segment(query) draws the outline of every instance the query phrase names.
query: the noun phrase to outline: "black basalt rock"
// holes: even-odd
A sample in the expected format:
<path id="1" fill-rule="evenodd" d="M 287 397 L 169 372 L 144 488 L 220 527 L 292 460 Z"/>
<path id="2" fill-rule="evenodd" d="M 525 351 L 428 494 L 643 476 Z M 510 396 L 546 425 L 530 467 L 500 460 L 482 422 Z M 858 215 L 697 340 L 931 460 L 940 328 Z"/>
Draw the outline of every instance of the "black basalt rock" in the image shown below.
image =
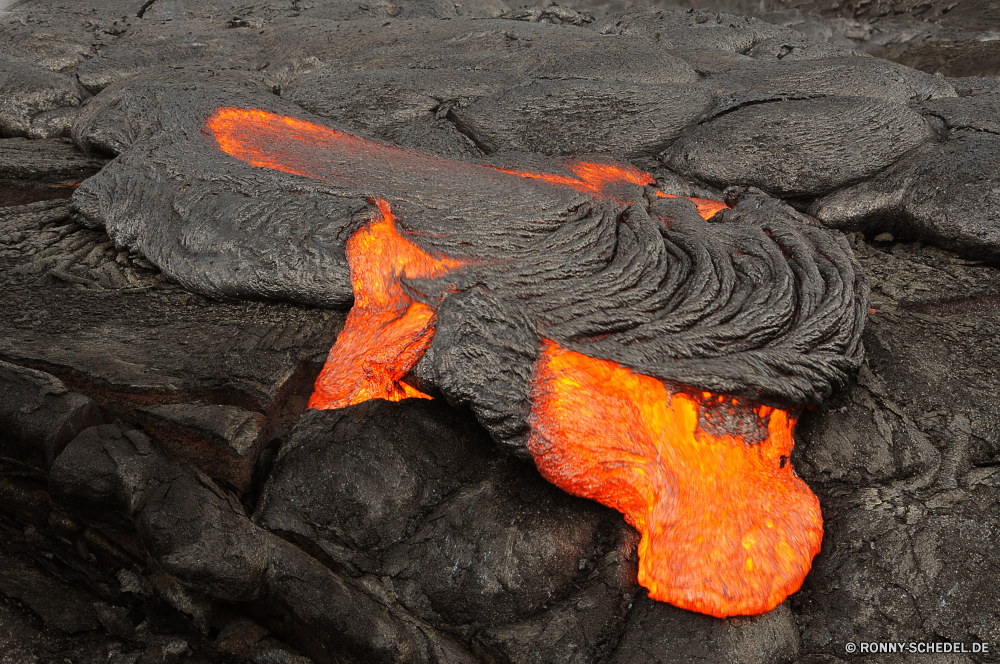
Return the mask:
<path id="1" fill-rule="evenodd" d="M 0 651 L 13 661 L 202 662 L 432 662 L 522 664 L 683 661 L 839 663 L 848 641 L 998 641 L 995 583 L 1000 419 L 997 134 L 998 78 L 958 78 L 994 67 L 987 2 L 823 6 L 790 0 L 781 9 L 736 2 L 748 17 L 714 11 L 576 5 L 512 9 L 497 0 L 395 2 L 98 0 L 76 6 L 24 0 L 0 9 Z M 821 504 L 826 537 L 801 590 L 768 614 L 719 620 L 654 602 L 637 585 L 639 535 L 617 512 L 569 495 L 539 476 L 528 451 L 540 358 L 551 344 L 658 380 L 689 395 L 709 390 L 788 410 L 799 420 L 791 463 Z M 347 257 L 349 239 L 382 219 L 378 200 L 388 204 L 398 236 L 432 258 L 456 261 L 446 275 L 398 280 L 408 300 L 433 310 L 433 340 L 402 381 L 434 399 L 371 400 L 335 410 L 307 410 L 313 383 L 353 304 L 360 260 Z M 382 161 L 362 166 L 291 131 L 268 138 L 316 166 L 308 177 L 225 153 L 207 122 L 221 107 L 261 111 L 357 138 Z M 699 411 L 698 432 L 742 435 L 751 452 L 764 440 L 764 421 L 730 413 L 728 399 Z M 587 187 L 572 168 L 576 161 L 651 172 Z M 722 200 L 730 207 L 705 220 L 705 204 L 656 193 Z"/>

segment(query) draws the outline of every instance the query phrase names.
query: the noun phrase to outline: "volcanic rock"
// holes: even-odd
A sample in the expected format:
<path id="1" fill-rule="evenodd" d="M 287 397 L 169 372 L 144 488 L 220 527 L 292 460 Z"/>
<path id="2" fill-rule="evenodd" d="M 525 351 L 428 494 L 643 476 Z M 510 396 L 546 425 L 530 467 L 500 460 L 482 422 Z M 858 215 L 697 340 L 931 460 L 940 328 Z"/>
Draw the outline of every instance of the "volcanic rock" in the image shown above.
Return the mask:
<path id="1" fill-rule="evenodd" d="M 57 580 L 46 575 L 36 568 L 13 557 L 3 555 L 0 559 L 0 590 L 6 597 L 20 601 L 41 617 L 46 626 L 70 634 L 92 630 L 98 626 L 98 621 L 93 604 L 93 597 L 83 591 L 73 588 L 68 588 Z"/>
<path id="2" fill-rule="evenodd" d="M 342 651 L 365 655 L 372 661 L 471 661 L 459 645 L 428 627 L 421 627 L 414 619 L 373 600 L 365 591 L 330 571 L 297 548 L 256 526 L 248 519 L 239 503 L 200 473 L 161 454 L 141 432 L 109 424 L 84 431 L 63 453 L 52 470 L 53 498 L 95 521 L 107 514 L 123 515 L 132 521 L 143 544 L 161 568 L 182 580 L 189 587 L 229 601 L 250 601 L 265 598 L 282 606 L 304 627 L 308 627 L 307 643 L 328 656 Z"/>
<path id="3" fill-rule="evenodd" d="M 824 193 L 855 180 L 872 176 L 898 160 L 901 156 L 931 139 L 934 134 L 920 115 L 902 105 L 868 99 L 824 97 L 821 104 L 810 100 L 795 100 L 758 104 L 736 109 L 703 124 L 680 139 L 663 154 L 667 166 L 718 186 L 730 184 L 756 186 L 777 195 L 794 196 Z"/>
<path id="4" fill-rule="evenodd" d="M 803 449 L 797 452 L 796 466 L 820 497 L 827 519 L 825 543 L 803 592 L 792 599 L 806 651 L 836 654 L 847 639 L 910 641 L 929 630 L 949 640 L 973 642 L 994 638 L 998 618 L 988 590 L 995 549 L 990 542 L 997 528 L 987 505 L 996 502 L 997 408 L 993 393 L 996 380 L 996 294 L 1000 289 L 997 271 L 934 249 L 893 243 L 886 252 L 858 242 L 855 246 L 873 281 L 874 315 L 864 336 L 868 355 L 854 388 L 802 422 Z"/>
<path id="5" fill-rule="evenodd" d="M 4 72 L 0 87 L 0 137 L 23 136 L 33 138 L 49 138 L 59 136 L 69 136 L 70 128 L 76 109 L 87 95 L 74 78 L 54 73 L 37 66 L 29 61 L 8 56 L 0 56 L 0 65 Z"/>
<path id="6" fill-rule="evenodd" d="M 765 20 L 800 30 L 815 38 L 846 43 L 876 55 L 923 71 L 951 76 L 995 76 L 1000 74 L 1000 51 L 996 47 L 996 28 L 1000 15 L 997 3 L 990 0 L 964 2 L 957 5 L 946 2 L 914 2 L 910 0 L 881 0 L 869 3 L 852 4 L 848 2 L 818 3 L 813 0 L 777 2 L 744 9 L 749 14 L 762 9 L 767 12 L 759 16 Z"/>
<path id="7" fill-rule="evenodd" d="M 234 406 L 189 404 L 162 404 L 138 409 L 135 416 L 174 457 L 191 463 L 215 478 L 226 482 L 241 491 L 248 489 L 261 446 L 266 443 L 267 421 L 263 415 L 247 411 Z"/>
<path id="8" fill-rule="evenodd" d="M 399 601 L 423 618 L 452 628 L 469 623 L 495 627 L 537 614 L 543 607 L 572 593 L 608 562 L 600 559 L 614 545 L 624 549 L 615 555 L 627 559 L 629 539 L 617 544 L 599 531 L 615 531 L 607 512 L 562 494 L 517 462 L 496 453 L 477 426 L 445 405 L 413 400 L 396 404 L 375 401 L 341 411 L 310 411 L 280 454 L 263 495 L 257 521 L 268 529 L 308 541 L 339 569 L 391 578 Z M 602 623 L 616 617 L 620 596 L 632 590 L 627 581 L 613 592 L 611 604 L 601 597 Z M 496 632 L 486 640 L 502 638 Z"/>
<path id="9" fill-rule="evenodd" d="M 640 85 L 598 81 L 538 80 L 481 98 L 454 112 L 463 129 L 484 152 L 517 151 L 573 155 L 604 152 L 629 156 L 652 155 L 680 136 L 683 130 L 701 118 L 713 105 L 715 92 L 706 86 L 660 85 Z"/>
<path id="10" fill-rule="evenodd" d="M 319 361 L 335 334 L 332 330 L 343 318 L 336 312 L 295 310 L 252 303 L 217 307 L 164 282 L 157 269 L 141 258 L 117 249 L 107 235 L 74 224 L 65 202 L 40 202 L 2 212 L 5 234 L 3 292 L 9 314 L 0 324 L 0 354 L 5 360 L 46 369 L 119 416 L 130 414 L 136 405 L 202 399 L 218 404 L 239 406 L 267 415 L 277 415 L 285 398 L 296 388 L 317 352 Z M 38 281 L 55 287 L 37 288 Z"/>
<path id="11" fill-rule="evenodd" d="M 974 258 L 994 259 L 997 254 L 1000 226 L 997 206 L 1000 189 L 995 185 L 998 171 L 997 150 L 1000 145 L 1000 137 L 987 131 L 978 131 L 970 127 L 950 131 L 946 141 L 921 146 L 894 165 L 867 181 L 838 190 L 816 201 L 809 211 L 827 225 L 849 231 L 860 230 L 871 235 L 887 231 L 898 237 L 913 240 L 920 239 Z"/>
<path id="12" fill-rule="evenodd" d="M 67 139 L 32 140 L 12 138 L 0 140 L 0 207 L 22 205 L 36 201 L 70 197 L 80 181 L 98 172 L 108 160 L 98 156 L 83 154 Z"/>
<path id="13" fill-rule="evenodd" d="M 634 9 L 598 19 L 560 7 L 508 11 L 501 2 L 265 2 L 237 7 L 221 2 L 95 0 L 85 9 L 26 0 L 0 13 L 0 309 L 0 425 L 18 433 L 0 440 L 0 650 L 16 659 L 128 662 L 202 661 L 531 662 L 706 661 L 836 663 L 848 641 L 999 641 L 996 591 L 997 357 L 996 79 L 947 78 L 988 72 L 991 43 L 972 18 L 980 3 L 951 9 L 887 2 L 834 9 L 836 16 L 764 15 L 765 20 L 710 11 Z M 537 362 L 546 340 L 661 380 L 788 408 L 805 406 L 792 463 L 821 502 L 827 535 L 802 590 L 762 617 L 718 620 L 652 601 L 636 586 L 638 534 L 617 513 L 548 485 L 527 460 Z M 401 236 L 435 260 L 463 262 L 446 274 L 398 280 L 408 301 L 434 308 L 434 339 L 400 381 L 433 400 L 369 401 L 334 410 L 305 410 L 317 372 L 336 340 L 349 336 L 344 313 L 359 293 L 347 243 L 357 232 L 390 217 Z M 225 150 L 207 121 L 222 107 L 295 119 L 303 137 L 349 134 L 379 155 L 407 155 L 338 180 L 348 161 L 278 133 L 261 144 L 291 145 L 310 173 L 262 167 Z M 573 163 L 625 169 L 624 158 L 656 176 L 583 187 Z M 698 419 L 703 430 L 753 432 L 719 408 Z M 880 50 L 899 61 L 936 52 L 923 73 L 863 53 Z M 656 191 L 732 205 L 706 221 L 703 202 L 659 196 Z"/>
<path id="14" fill-rule="evenodd" d="M 35 468 L 47 469 L 62 450 L 77 434 L 87 428 L 103 423 L 99 410 L 93 401 L 79 394 L 70 392 L 61 381 L 45 373 L 0 362 L 0 430 L 0 455 Z"/>
<path id="15" fill-rule="evenodd" d="M 800 636 L 792 613 L 785 603 L 761 616 L 723 620 L 691 615 L 673 607 L 665 607 L 644 597 L 638 600 L 630 615 L 625 634 L 611 661 L 617 663 L 642 661 L 650 663 L 720 661 L 755 663 L 766 664 L 793 661 L 800 652 Z"/>

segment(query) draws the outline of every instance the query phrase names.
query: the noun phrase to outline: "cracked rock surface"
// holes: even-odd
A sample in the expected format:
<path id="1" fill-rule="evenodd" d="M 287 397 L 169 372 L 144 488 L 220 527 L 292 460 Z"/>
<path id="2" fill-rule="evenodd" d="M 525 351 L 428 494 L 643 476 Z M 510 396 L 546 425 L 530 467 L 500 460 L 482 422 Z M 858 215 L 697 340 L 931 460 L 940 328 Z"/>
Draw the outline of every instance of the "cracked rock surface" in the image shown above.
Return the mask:
<path id="1" fill-rule="evenodd" d="M 1000 522 L 1000 248 L 999 79 L 993 77 L 990 2 L 946 8 L 891 0 L 863 7 L 730 2 L 733 13 L 595 3 L 523 8 L 496 0 L 429 2 L 105 0 L 68 4 L 23 0 L 0 11 L 0 660 L 132 664 L 188 662 L 481 662 L 485 663 L 718 662 L 761 663 L 904 662 L 906 655 L 847 655 L 847 641 L 991 642 L 993 653 L 955 655 L 961 664 L 995 662 L 1000 645 Z M 593 228 L 616 228 L 583 248 L 630 233 L 638 257 L 654 238 L 669 264 L 689 248 L 700 265 L 739 261 L 751 226 L 810 240 L 760 251 L 790 274 L 822 256 L 825 273 L 871 288 L 867 315 L 828 277 L 825 305 L 812 311 L 828 335 L 799 342 L 779 325 L 801 383 L 775 369 L 777 355 L 693 354 L 685 377 L 754 386 L 810 408 L 800 418 L 792 463 L 822 504 L 826 537 L 802 589 L 767 615 L 718 620 L 651 601 L 636 581 L 638 535 L 617 513 L 547 484 L 522 454 L 537 312 L 572 333 L 629 308 L 617 303 L 596 313 L 600 280 L 578 302 L 553 304 L 574 274 L 562 273 L 520 310 L 497 287 L 470 289 L 439 307 L 443 331 L 413 374 L 448 399 L 372 401 L 333 411 L 306 410 L 313 383 L 353 300 L 344 242 L 372 213 L 368 199 L 388 184 L 347 187 L 252 166 L 204 148 L 203 118 L 222 103 L 289 114 L 462 164 L 543 170 L 567 156 L 623 160 L 653 174 L 664 193 L 729 201 L 735 208 L 709 224 L 682 200 L 645 198 L 629 212 L 570 190 L 547 200 L 487 191 L 489 223 L 461 238 L 426 209 L 478 215 L 482 200 L 448 184 L 432 192 L 398 185 L 400 220 L 441 250 L 472 242 L 487 256 L 529 255 L 536 228 L 566 222 L 559 209 L 587 210 Z M 779 293 L 773 272 L 746 270 L 732 292 Z M 745 338 L 762 333 L 749 317 L 729 320 Z M 482 270 L 463 283 L 515 284 Z M 670 219 L 667 231 L 642 234 L 653 218 Z"/>

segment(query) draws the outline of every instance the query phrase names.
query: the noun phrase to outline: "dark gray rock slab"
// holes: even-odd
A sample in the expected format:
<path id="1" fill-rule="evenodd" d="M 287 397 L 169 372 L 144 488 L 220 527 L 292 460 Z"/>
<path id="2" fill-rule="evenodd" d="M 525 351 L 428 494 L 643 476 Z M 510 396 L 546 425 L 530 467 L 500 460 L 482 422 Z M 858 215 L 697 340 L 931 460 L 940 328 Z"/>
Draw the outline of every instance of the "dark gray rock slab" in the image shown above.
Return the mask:
<path id="1" fill-rule="evenodd" d="M 106 234 L 74 224 L 64 201 L 37 203 L 0 212 L 4 230 L 2 250 L 3 308 L 8 313 L 0 321 L 0 355 L 5 361 L 54 373 L 72 389 L 83 392 L 114 416 L 130 418 L 136 406 L 158 403 L 201 403 L 236 406 L 271 417 L 279 413 L 286 398 L 308 382 L 325 357 L 344 318 L 339 312 L 310 310 L 269 303 L 220 304 L 190 294 L 166 282 L 149 262 L 116 248 Z"/>
<path id="2" fill-rule="evenodd" d="M 930 640 L 930 635 L 957 643 L 987 642 L 997 638 L 996 592 L 987 571 L 997 565 L 995 543 L 998 526 L 994 507 L 998 498 L 995 468 L 989 468 L 962 488 L 932 492 L 920 497 L 891 486 L 828 489 L 819 493 L 825 516 L 824 550 L 815 559 L 812 573 L 805 582 L 802 604 L 794 610 L 798 611 L 804 650 L 841 654 L 847 642 Z"/>
<path id="3" fill-rule="evenodd" d="M 1000 92 L 987 92 L 973 95 L 964 95 L 960 98 L 932 100 L 920 105 L 919 110 L 927 115 L 940 118 L 947 130 L 953 132 L 968 129 L 1000 135 Z"/>
<path id="4" fill-rule="evenodd" d="M 955 89 L 960 97 L 972 97 L 984 94 L 1000 94 L 1000 76 L 984 77 L 971 76 L 965 77 L 950 78 L 949 81 Z"/>
<path id="5" fill-rule="evenodd" d="M 785 603 L 760 616 L 719 619 L 684 611 L 675 607 L 641 597 L 636 603 L 630 615 L 622 641 L 610 661 L 616 664 L 635 662 L 665 663 L 670 662 L 729 662 L 753 664 L 775 664 L 795 661 L 801 650 L 799 633 L 793 614 Z"/>
<path id="6" fill-rule="evenodd" d="M 662 160 L 673 170 L 699 178 L 717 186 L 751 185 L 778 195 L 816 195 L 874 175 L 900 159 L 904 154 L 930 141 L 935 135 L 920 115 L 903 105 L 869 98 L 826 97 L 821 99 L 780 101 L 749 105 L 734 109 L 699 125 L 695 130 L 688 132 L 663 153 Z"/>
<path id="7" fill-rule="evenodd" d="M 820 498 L 825 520 L 825 541 L 801 592 L 790 600 L 802 631 L 804 651 L 840 656 L 847 642 L 944 640 L 971 643 L 997 638 L 997 594 L 990 571 L 997 565 L 995 547 L 998 462 L 996 380 L 999 279 L 996 270 L 936 249 L 881 240 L 878 249 L 855 238 L 860 257 L 872 277 L 874 310 L 865 335 L 868 357 L 853 388 L 821 410 L 804 417 L 793 463 Z"/>
<path id="8" fill-rule="evenodd" d="M 263 446 L 268 442 L 268 425 L 265 416 L 235 406 L 190 404 L 160 404 L 137 409 L 136 416 L 141 425 L 154 436 L 171 456 L 196 466 L 213 478 L 224 482 L 240 491 L 245 491 L 251 484 L 256 463 Z"/>
<path id="9" fill-rule="evenodd" d="M 797 432 L 802 447 L 796 454 L 795 466 L 801 476 L 818 481 L 856 483 L 882 482 L 898 479 L 918 481 L 937 470 L 941 461 L 941 455 L 928 436 L 906 412 L 895 402 L 889 388 L 864 365 L 857 380 L 848 391 L 833 398 L 820 416 L 806 416 Z"/>
<path id="10" fill-rule="evenodd" d="M 746 54 L 757 44 L 769 39 L 798 37 L 800 33 L 750 17 L 707 10 L 690 11 L 678 8 L 660 9 L 633 7 L 623 12 L 604 17 L 592 24 L 591 28 L 605 35 L 623 35 L 649 37 L 670 48 L 678 49 L 699 48 L 710 48 L 740 54 Z"/>
<path id="11" fill-rule="evenodd" d="M 338 569 L 390 578 L 398 599 L 416 614 L 438 625 L 477 625 L 498 627 L 493 638 L 497 643 L 515 640 L 518 628 L 502 639 L 502 626 L 532 616 L 591 582 L 590 573 L 605 566 L 600 557 L 614 550 L 627 557 L 634 541 L 604 541 L 601 530 L 616 532 L 617 515 L 595 505 L 565 495 L 541 479 L 530 467 L 494 451 L 485 433 L 468 416 L 439 402 L 409 400 L 398 403 L 372 401 L 340 411 L 309 411 L 279 454 L 255 519 L 263 526 L 311 547 Z M 603 598 L 596 622 L 613 624 L 622 617 L 617 602 Z M 631 582 L 613 575 L 598 582 L 604 588 L 613 580 L 612 597 L 629 591 Z M 594 644 L 579 643 L 580 648 L 593 650 Z M 526 628 L 538 638 L 540 630 Z"/>
<path id="12" fill-rule="evenodd" d="M 473 642 L 474 652 L 515 664 L 538 664 L 601 661 L 607 659 L 618 645 L 624 626 L 625 617 L 633 605 L 636 588 L 634 581 L 636 559 L 633 554 L 637 533 L 628 527 L 617 528 L 617 541 L 613 541 L 610 550 L 587 567 L 588 574 L 585 582 L 569 596 L 557 602 L 550 602 L 545 611 L 513 624 L 479 629 Z"/>
<path id="13" fill-rule="evenodd" d="M 11 556 L 0 554 L 0 593 L 8 598 L 19 600 L 39 616 L 47 627 L 70 634 L 88 631 L 100 627 L 94 608 L 95 596 L 67 584 L 61 583 L 30 564 Z"/>
<path id="14" fill-rule="evenodd" d="M 207 2 L 192 0 L 155 0 L 141 13 L 144 21 L 198 22 L 203 21 L 225 25 L 230 29 L 259 29 L 275 19 L 303 14 L 308 17 L 337 20 L 426 18 L 449 19 L 461 17 L 495 18 L 507 11 L 507 6 L 500 0 L 472 0 L 466 3 L 420 0 L 413 2 L 383 2 L 370 4 L 353 0 L 322 0 L 305 3 L 293 2 L 289 0 L 271 0 L 247 6 L 234 6 L 226 0 L 211 0 Z"/>
<path id="15" fill-rule="evenodd" d="M 809 95 L 819 95 L 849 97 L 854 96 L 905 103 L 911 100 L 944 99 L 955 97 L 957 93 L 946 80 L 891 62 L 855 53 L 850 55 L 828 55 L 821 59 L 796 58 L 789 54 L 769 62 L 762 57 L 757 65 L 719 75 L 716 80 L 724 81 L 725 88 L 745 87 L 746 92 L 733 95 L 735 102 L 742 94 L 751 99 L 790 97 Z M 755 46 L 755 53 L 761 53 L 765 45 Z"/>
<path id="16" fill-rule="evenodd" d="M 997 183 L 999 135 L 971 130 L 957 130 L 946 141 L 921 146 L 894 165 L 866 181 L 838 190 L 816 201 L 810 208 L 810 212 L 828 226 L 847 231 L 860 230 L 871 236 L 887 232 L 898 238 L 920 239 L 973 258 L 996 258 L 1000 240 L 1000 203 Z"/>
<path id="17" fill-rule="evenodd" d="M 89 427 L 104 423 L 97 406 L 91 399 L 69 391 L 63 383 L 49 374 L 16 366 L 0 361 L 0 455 L 36 468 L 47 469 L 65 446 L 82 431 Z"/>
<path id="18" fill-rule="evenodd" d="M 398 68 L 345 72 L 337 63 L 329 63 L 295 75 L 281 87 L 282 98 L 291 101 L 309 112 L 349 127 L 359 135 L 377 138 L 397 145 L 431 151 L 437 154 L 459 158 L 482 157 L 484 152 L 467 135 L 467 129 L 459 130 L 456 110 L 468 102 L 510 86 L 509 76 L 495 72 L 453 70 Z"/>
<path id="19" fill-rule="evenodd" d="M 158 566 L 192 589 L 231 601 L 265 600 L 276 604 L 303 629 L 303 646 L 329 657 L 340 655 L 375 662 L 473 662 L 458 643 L 419 622 L 385 597 L 375 579 L 355 584 L 334 573 L 296 547 L 251 523 L 236 498 L 220 489 L 207 476 L 162 454 L 143 433 L 114 424 L 89 429 L 66 448 L 53 467 L 50 484 L 54 500 L 87 519 L 99 519 L 111 512 L 131 520 L 143 544 Z"/>
<path id="20" fill-rule="evenodd" d="M 97 56 L 101 48 L 112 42 L 129 28 L 144 4 L 143 0 L 96 0 L 89 5 L 92 11 L 80 11 L 80 6 L 35 0 L 22 0 L 7 5 L 4 20 L 0 22 L 0 51 L 6 55 L 24 58 L 45 69 L 62 73 L 71 71 L 80 63 Z"/>
<path id="21" fill-rule="evenodd" d="M 310 21 L 304 16 L 265 33 L 262 42 L 271 74 L 284 84 L 296 76 L 330 62 L 342 68 L 378 70 L 418 63 L 420 68 L 451 70 L 480 69 L 489 72 L 504 72 L 521 80 L 531 77 L 582 78 L 649 84 L 690 83 L 699 80 L 696 71 L 681 58 L 671 54 L 650 41 L 632 36 L 611 36 L 596 41 L 590 28 L 567 25 L 554 26 L 538 23 L 493 19 L 437 21 L 418 19 L 407 21 L 359 21 L 350 25 L 331 21 Z"/>
<path id="22" fill-rule="evenodd" d="M 480 99 L 454 112 L 463 128 L 491 152 L 503 149 L 550 154 L 576 155 L 601 152 L 629 156 L 658 153 L 711 108 L 716 93 L 708 86 L 649 85 L 573 80 L 539 80 L 526 85 L 519 85 Z"/>
<path id="23" fill-rule="evenodd" d="M 17 206 L 43 200 L 70 198 L 80 181 L 98 172 L 109 160 L 99 156 L 83 154 L 69 139 L 42 139 L 9 138 L 0 140 L 0 207 Z"/>
<path id="24" fill-rule="evenodd" d="M 497 18 L 508 11 L 508 5 L 501 0 L 475 0 L 457 3 L 438 0 L 419 0 L 415 2 L 396 2 L 368 3 L 345 0 L 325 0 L 313 4 L 306 12 L 306 16 L 317 18 L 344 20 L 364 18 L 384 19 L 403 19 L 426 18 L 448 19 L 463 18 Z"/>
<path id="25" fill-rule="evenodd" d="M 51 72 L 23 59 L 0 54 L 0 112 L 0 137 L 20 136 L 34 138 L 68 137 L 77 108 L 87 95 L 80 87 L 75 78 Z"/>
<path id="26" fill-rule="evenodd" d="M 78 182 L 97 173 L 109 161 L 105 157 L 83 153 L 68 139 L 41 139 L 9 138 L 0 141 L 0 182 L 19 181 L 29 181 L 33 183 L 61 183 Z"/>
<path id="27" fill-rule="evenodd" d="M 145 22 L 133 22 L 132 28 L 101 51 L 100 55 L 80 63 L 73 72 L 80 86 L 92 94 L 96 94 L 112 83 L 145 71 L 169 69 L 174 66 L 206 64 L 212 62 L 220 63 L 226 60 L 227 54 L 240 53 L 254 61 L 260 47 L 260 38 L 256 31 L 216 29 L 204 22 L 149 21 Z"/>

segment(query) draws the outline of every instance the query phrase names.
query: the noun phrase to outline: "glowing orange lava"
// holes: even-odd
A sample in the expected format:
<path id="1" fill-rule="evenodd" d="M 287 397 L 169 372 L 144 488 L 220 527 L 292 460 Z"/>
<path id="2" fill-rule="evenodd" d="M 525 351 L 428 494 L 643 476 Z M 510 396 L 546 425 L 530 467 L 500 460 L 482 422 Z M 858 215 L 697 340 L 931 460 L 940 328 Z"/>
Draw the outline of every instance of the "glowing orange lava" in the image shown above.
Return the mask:
<path id="1" fill-rule="evenodd" d="M 377 183 L 391 173 L 401 174 L 404 182 L 418 181 L 425 172 L 452 173 L 468 181 L 469 191 L 477 191 L 492 184 L 487 174 L 502 174 L 544 182 L 557 187 L 567 187 L 599 197 L 616 198 L 623 193 L 635 195 L 637 193 L 614 191 L 616 185 L 652 185 L 656 182 L 651 175 L 626 164 L 589 162 L 568 160 L 563 164 L 574 176 L 513 170 L 484 165 L 469 169 L 469 164 L 376 142 L 293 117 L 280 115 L 261 110 L 221 107 L 206 119 L 206 128 L 223 151 L 249 164 L 331 182 L 346 181 L 363 185 Z M 709 218 L 716 212 L 727 207 L 724 202 L 690 197 L 704 218 Z M 677 198 L 657 190 L 658 197 Z"/>
<path id="2" fill-rule="evenodd" d="M 724 202 L 708 199 L 690 197 L 686 197 L 695 204 L 699 214 L 703 219 L 707 220 L 714 216 L 719 211 L 730 208 Z M 663 198 L 681 198 L 681 197 L 667 194 L 661 191 L 657 191 L 655 196 Z"/>
<path id="3" fill-rule="evenodd" d="M 402 380 L 423 355 L 433 338 L 435 310 L 425 304 L 413 301 L 405 292 L 399 278 L 436 278 L 461 265 L 460 261 L 433 257 L 401 236 L 395 227 L 390 206 L 386 201 L 377 200 L 381 217 L 353 234 L 347 244 L 347 254 L 351 272 L 355 303 L 318 379 L 308 407 L 319 409 L 339 408 L 377 398 L 397 401 L 406 398 L 431 398 Z"/>
<path id="4" fill-rule="evenodd" d="M 535 367 L 528 447 L 544 477 L 565 490 L 616 508 L 641 532 L 639 581 L 655 599 L 719 617 L 766 612 L 799 588 L 821 544 L 822 524 L 818 501 L 787 464 L 795 421 L 784 411 L 733 401 L 732 408 L 768 421 L 765 439 L 753 445 L 733 435 L 712 435 L 699 428 L 699 415 L 708 400 L 729 397 L 704 393 L 699 397 L 669 391 L 661 381 L 634 373 L 610 361 L 597 360 L 547 342 Z M 377 191 L 397 192 L 424 179 L 427 172 L 461 179 L 470 194 L 503 185 L 515 195 L 526 187 L 567 187 L 602 198 L 642 196 L 641 186 L 655 184 L 651 175 L 625 165 L 571 161 L 563 164 L 574 176 L 480 167 L 370 141 L 303 120 L 258 110 L 220 108 L 207 119 L 206 129 L 223 151 L 249 164 L 331 182 L 349 182 Z M 468 261 L 431 255 L 398 230 L 389 201 L 373 196 L 379 214 L 350 237 L 346 249 L 356 301 L 316 383 L 309 408 L 340 408 L 372 399 L 430 398 L 404 380 L 432 342 L 436 309 L 410 296 L 401 279 L 435 279 Z M 705 219 L 728 206 L 718 201 L 692 199 Z M 512 185 L 514 176 L 538 182 Z"/>
<path id="5" fill-rule="evenodd" d="M 621 512 L 641 532 L 639 581 L 654 599 L 718 617 L 761 613 L 772 609 L 800 587 L 822 542 L 822 520 L 818 500 L 794 473 L 788 460 L 793 447 L 792 432 L 795 422 L 786 412 L 762 406 L 752 410 L 755 417 L 768 420 L 766 440 L 752 445 L 733 435 L 714 436 L 699 429 L 699 409 L 716 395 L 702 393 L 700 398 L 683 393 L 671 393 L 661 381 L 634 373 L 613 362 L 593 359 L 547 341 L 536 369 L 528 447 L 544 477 L 569 493 L 596 500 Z M 733 408 L 753 409 L 735 399 Z"/>
<path id="6" fill-rule="evenodd" d="M 567 161 L 566 166 L 578 176 L 574 177 L 495 168 L 495 170 L 525 178 L 537 179 L 561 186 L 567 186 L 583 192 L 588 192 L 599 196 L 604 194 L 608 185 L 628 183 L 642 186 L 655 184 L 654 178 L 648 174 L 628 165 L 574 161 Z"/>

